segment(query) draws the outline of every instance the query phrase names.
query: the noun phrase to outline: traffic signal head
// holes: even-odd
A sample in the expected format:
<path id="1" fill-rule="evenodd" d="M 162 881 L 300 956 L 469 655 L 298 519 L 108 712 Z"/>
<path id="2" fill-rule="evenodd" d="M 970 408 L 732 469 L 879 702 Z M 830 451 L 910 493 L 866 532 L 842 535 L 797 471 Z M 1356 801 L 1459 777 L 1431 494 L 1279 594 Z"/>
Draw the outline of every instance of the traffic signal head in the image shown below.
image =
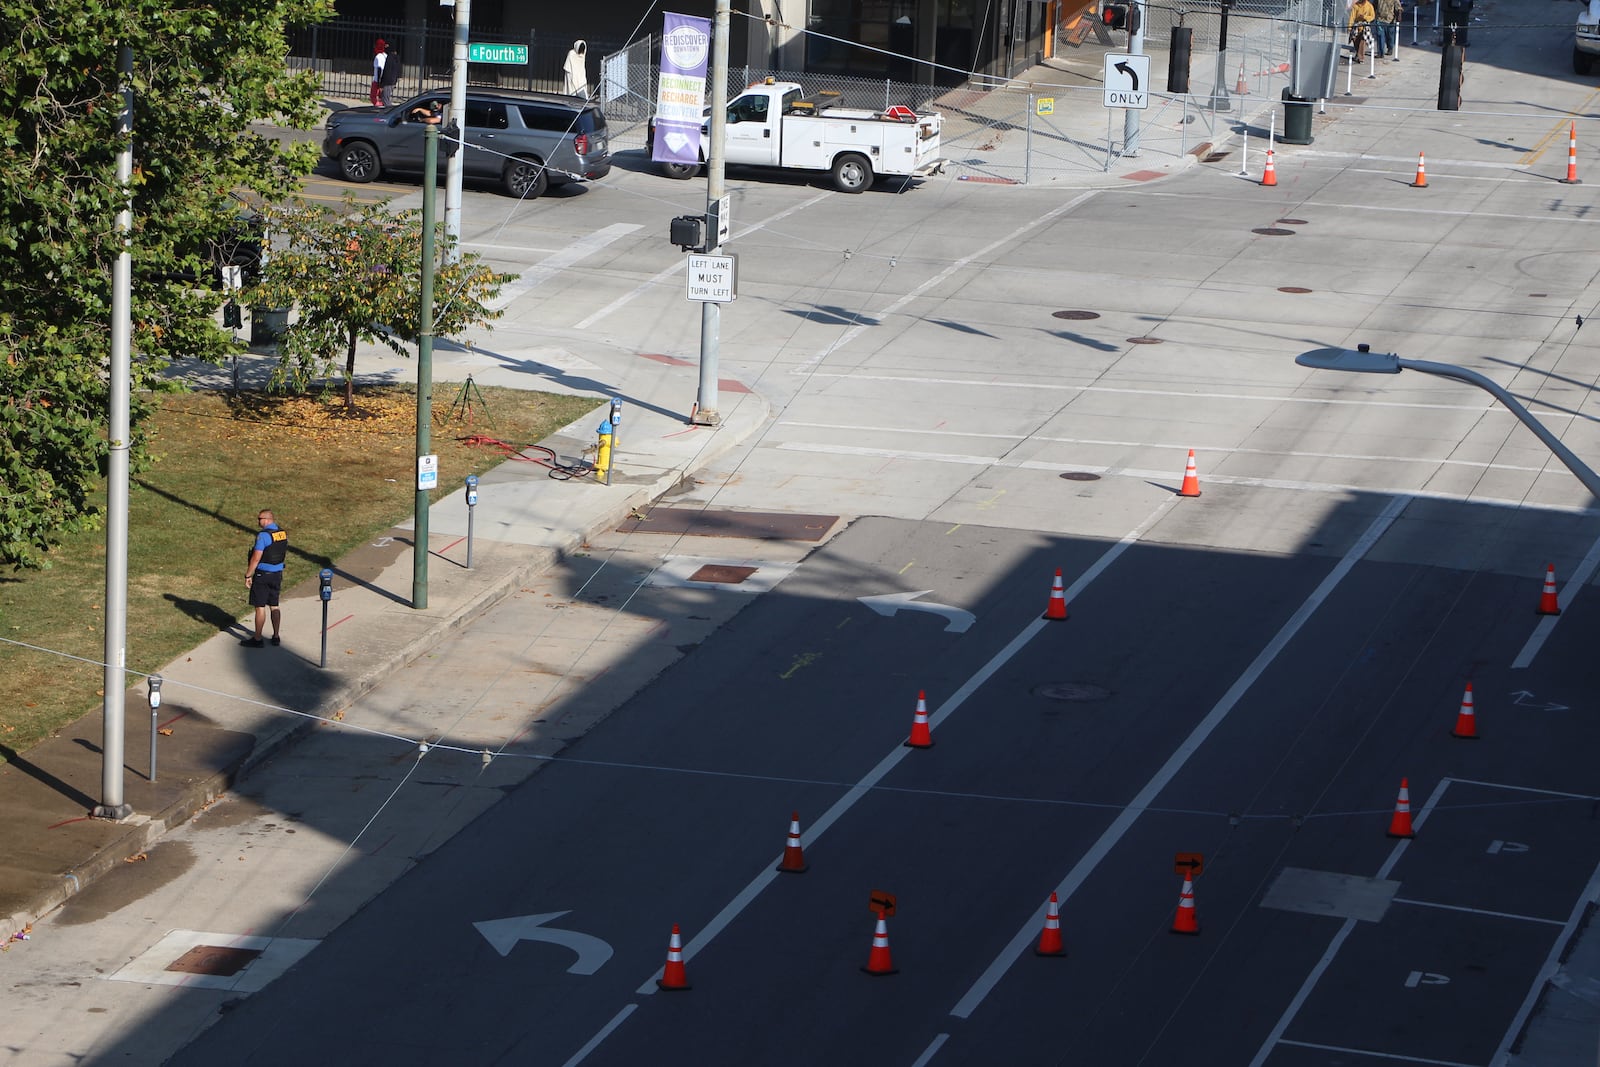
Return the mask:
<path id="1" fill-rule="evenodd" d="M 1101 14 L 1103 24 L 1110 29 L 1125 29 L 1128 25 L 1128 6 L 1124 4 L 1109 3 L 1102 5 Z"/>

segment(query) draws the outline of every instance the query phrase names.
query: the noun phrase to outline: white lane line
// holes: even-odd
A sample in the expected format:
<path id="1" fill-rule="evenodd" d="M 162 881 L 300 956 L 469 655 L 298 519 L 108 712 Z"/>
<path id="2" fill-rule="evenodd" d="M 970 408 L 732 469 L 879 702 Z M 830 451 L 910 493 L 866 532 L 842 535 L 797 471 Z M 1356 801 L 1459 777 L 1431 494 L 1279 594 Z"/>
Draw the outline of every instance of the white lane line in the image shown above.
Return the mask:
<path id="1" fill-rule="evenodd" d="M 1281 1044 L 1292 1046 L 1356 1055 L 1398 1062 L 1428 1065 L 1435 1067 L 1481 1067 L 1481 1065 L 1436 1059 L 1381 1052 L 1345 1046 L 1338 1046 L 1304 1041 L 1284 1040 Z"/>
<path id="2" fill-rule="evenodd" d="M 1097 867 L 1230 712 L 1361 558 L 1373 547 L 1411 501 L 1409 495 L 1392 499 L 1378 516 L 1242 674 L 1105 831 L 1056 888 L 1060 902 L 1065 903 Z M 1036 935 L 1036 920 L 1032 916 L 950 1012 L 961 1018 L 969 1017 Z"/>
<path id="3" fill-rule="evenodd" d="M 1392 903 L 1460 912 L 1525 922 L 1563 926 L 1566 920 L 1544 918 L 1462 906 L 1404 898 L 1394 897 Z"/>
<path id="4" fill-rule="evenodd" d="M 782 859 L 781 853 L 764 865 L 761 871 L 681 949 L 686 963 L 740 914 L 779 875 L 775 867 Z M 930 729 L 945 721 L 984 682 L 1014 656 L 1047 624 L 1048 620 L 1037 618 L 1032 621 L 929 717 Z M 820 817 L 810 824 L 806 837 L 808 842 L 814 842 L 857 803 L 913 749 L 898 744 Z M 1113 545 L 1066 590 L 1066 598 L 1071 601 L 1175 505 L 1176 497 L 1162 503 L 1136 528 Z M 637 991 L 641 995 L 654 995 L 656 971 Z"/>
<path id="5" fill-rule="evenodd" d="M 617 240 L 642 228 L 639 224 L 615 223 L 582 237 L 536 263 L 522 270 L 516 280 L 503 287 L 498 295 L 485 305 L 494 310 L 503 310 L 515 300 L 556 275 Z"/>
<path id="6" fill-rule="evenodd" d="M 1262 1067 L 1276 1045 L 1283 1041 L 1283 1034 L 1307 999 L 1325 971 L 1336 957 L 1345 941 L 1358 924 L 1356 919 L 1347 919 L 1333 938 L 1298 990 L 1261 1046 L 1249 1067 Z M 1413 829 L 1419 829 L 1431 810 L 1443 796 L 1452 779 L 1446 778 L 1440 781 L 1413 822 Z M 1397 841 L 1376 878 L 1386 878 L 1410 844 L 1409 838 Z"/>
<path id="7" fill-rule="evenodd" d="M 1597 540 L 1558 594 L 1558 602 L 1565 608 L 1570 608 L 1572 602 L 1587 584 L 1600 560 L 1600 540 Z M 1545 616 L 1537 624 L 1525 645 L 1511 665 L 1512 670 L 1528 667 L 1552 632 L 1561 616 Z"/>
<path id="8" fill-rule="evenodd" d="M 675 274 L 686 269 L 687 257 L 680 257 L 673 265 L 659 272 L 637 287 L 591 314 L 572 328 L 579 330 L 588 329 L 645 293 L 657 287 Z M 730 242 L 738 240 L 790 215 L 818 203 L 833 193 L 822 193 L 739 231 L 730 237 Z"/>
<path id="9" fill-rule="evenodd" d="M 1559 791 L 1512 784 L 1456 778 L 1447 779 L 1456 784 L 1476 786 L 1485 788 L 1524 792 L 1582 800 L 1600 800 L 1600 796 Z"/>
<path id="10" fill-rule="evenodd" d="M 1600 900 L 1600 866 L 1597 866 L 1583 894 L 1575 904 L 1560 934 L 1556 938 L 1522 1005 L 1511 1021 L 1500 1044 L 1490 1062 L 1495 1067 L 1502 1067 L 1509 1062 L 1511 1046 L 1520 1035 L 1545 986 L 1558 972 L 1561 960 L 1580 922 L 1590 905 Z"/>
<path id="11" fill-rule="evenodd" d="M 630 1003 L 626 1005 L 599 1031 L 565 1063 L 563 1067 L 576 1067 L 637 1008 L 637 1004 Z"/>
<path id="12" fill-rule="evenodd" d="M 913 1063 L 910 1067 L 925 1067 L 950 1036 L 948 1033 L 939 1033 L 927 1048 Z"/>
<path id="13" fill-rule="evenodd" d="M 812 357 L 796 366 L 790 373 L 806 374 L 829 355 L 848 344 L 861 334 L 958 272 L 964 270 L 974 261 L 985 257 L 1031 231 L 1051 222 L 1097 194 L 1098 190 L 1091 189 L 1083 192 L 1053 209 L 1017 227 L 1009 233 L 973 252 L 950 263 L 941 271 L 892 302 L 881 310 L 863 316 L 871 321 L 857 323 Z"/>

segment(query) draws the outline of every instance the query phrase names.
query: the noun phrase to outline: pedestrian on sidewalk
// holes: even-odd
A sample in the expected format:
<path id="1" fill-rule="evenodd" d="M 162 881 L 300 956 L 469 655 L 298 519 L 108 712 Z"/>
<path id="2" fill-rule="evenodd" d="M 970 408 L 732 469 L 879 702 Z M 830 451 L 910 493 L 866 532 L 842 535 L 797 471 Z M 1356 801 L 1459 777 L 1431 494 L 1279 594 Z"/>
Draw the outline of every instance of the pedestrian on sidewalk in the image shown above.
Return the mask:
<path id="1" fill-rule="evenodd" d="M 564 92 L 568 95 L 588 98 L 587 43 L 582 39 L 577 39 L 566 57 L 563 65 L 564 85 Z"/>
<path id="2" fill-rule="evenodd" d="M 1370 28 L 1376 17 L 1375 9 L 1370 0 L 1354 0 L 1351 6 L 1349 16 L 1350 43 L 1353 51 L 1352 62 L 1358 64 L 1366 61 L 1366 48 L 1370 39 Z"/>
<path id="3" fill-rule="evenodd" d="M 372 106 L 379 106 L 382 101 L 382 80 L 387 58 L 387 43 L 382 37 L 375 39 L 373 47 L 374 52 L 370 87 L 369 92 L 369 101 Z"/>
<path id="4" fill-rule="evenodd" d="M 245 580 L 249 595 L 249 602 L 254 608 L 254 636 L 240 641 L 246 647 L 263 647 L 265 625 L 269 611 L 272 625 L 271 645 L 280 645 L 281 630 L 280 593 L 288 545 L 287 533 L 277 525 L 273 511 L 263 510 L 257 515 L 260 529 L 249 551 Z"/>
<path id="5" fill-rule="evenodd" d="M 1389 55 L 1398 61 L 1398 43 L 1402 13 L 1402 0 L 1373 0 L 1376 21 L 1375 25 L 1377 54 L 1379 58 Z"/>
<path id="6" fill-rule="evenodd" d="M 378 75 L 379 87 L 379 102 L 381 106 L 388 107 L 393 105 L 393 92 L 400 76 L 403 64 L 392 44 L 386 44 L 381 70 Z"/>

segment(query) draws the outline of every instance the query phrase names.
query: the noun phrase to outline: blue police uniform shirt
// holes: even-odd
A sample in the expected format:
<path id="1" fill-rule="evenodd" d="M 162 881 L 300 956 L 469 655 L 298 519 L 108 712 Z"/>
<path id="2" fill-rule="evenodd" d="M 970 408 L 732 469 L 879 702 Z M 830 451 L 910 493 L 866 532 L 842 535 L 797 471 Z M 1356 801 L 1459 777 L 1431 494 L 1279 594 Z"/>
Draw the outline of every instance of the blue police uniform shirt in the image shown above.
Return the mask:
<path id="1" fill-rule="evenodd" d="M 270 523 L 258 533 L 254 546 L 254 550 L 264 552 L 272 543 L 271 533 L 281 528 L 275 523 Z M 264 561 L 257 564 L 257 571 L 280 572 L 286 568 L 284 563 L 272 564 Z"/>

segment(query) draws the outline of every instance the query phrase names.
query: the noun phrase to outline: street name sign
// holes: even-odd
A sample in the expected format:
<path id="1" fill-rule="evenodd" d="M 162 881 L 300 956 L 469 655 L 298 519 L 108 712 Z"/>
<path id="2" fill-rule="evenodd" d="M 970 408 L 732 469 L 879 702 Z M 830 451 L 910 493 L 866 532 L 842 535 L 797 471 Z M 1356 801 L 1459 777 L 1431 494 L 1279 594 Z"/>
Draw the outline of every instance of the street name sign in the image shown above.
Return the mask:
<path id="1" fill-rule="evenodd" d="M 506 64 L 511 65 L 525 65 L 528 61 L 529 50 L 527 45 L 490 43 L 468 43 L 468 63 Z"/>
<path id="2" fill-rule="evenodd" d="M 1105 54 L 1104 59 L 1104 107 L 1147 110 L 1149 103 L 1149 75 L 1150 57 L 1146 55 L 1118 54 Z"/>

